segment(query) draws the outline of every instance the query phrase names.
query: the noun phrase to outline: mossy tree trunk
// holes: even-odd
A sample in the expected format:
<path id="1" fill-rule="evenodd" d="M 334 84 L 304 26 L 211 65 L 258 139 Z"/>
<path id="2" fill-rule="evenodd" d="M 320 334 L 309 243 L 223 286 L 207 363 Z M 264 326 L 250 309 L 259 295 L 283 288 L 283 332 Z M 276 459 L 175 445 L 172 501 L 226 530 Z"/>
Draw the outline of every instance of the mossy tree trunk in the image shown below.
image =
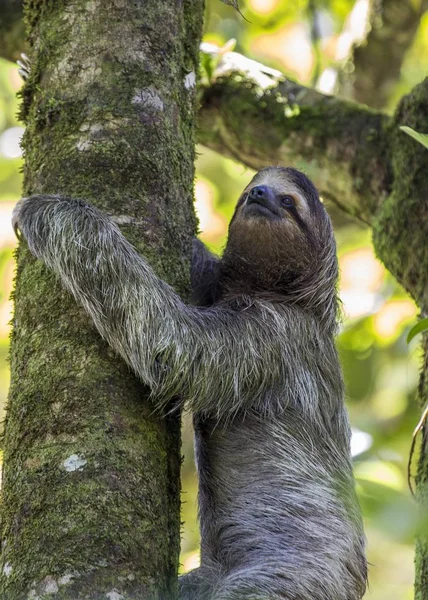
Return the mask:
<path id="1" fill-rule="evenodd" d="M 21 243 L 17 255 L 14 326 L 11 353 L 12 378 L 5 433 L 2 512 L 2 549 L 0 571 L 0 597 L 6 600 L 43 599 L 175 600 L 176 596 L 180 524 L 179 507 L 180 429 L 179 417 L 162 418 L 153 414 L 147 390 L 103 342 L 86 315 L 42 264 Z M 84 198 L 114 217 L 133 244 L 148 257 L 158 273 L 186 297 L 189 278 L 189 259 L 195 224 L 192 202 L 195 114 L 195 83 L 203 10 L 203 0 L 127 2 L 120 0 L 78 0 L 70 2 L 27 1 L 25 13 L 32 53 L 32 71 L 23 93 L 23 115 L 27 124 L 25 139 L 25 194 L 52 193 Z"/>

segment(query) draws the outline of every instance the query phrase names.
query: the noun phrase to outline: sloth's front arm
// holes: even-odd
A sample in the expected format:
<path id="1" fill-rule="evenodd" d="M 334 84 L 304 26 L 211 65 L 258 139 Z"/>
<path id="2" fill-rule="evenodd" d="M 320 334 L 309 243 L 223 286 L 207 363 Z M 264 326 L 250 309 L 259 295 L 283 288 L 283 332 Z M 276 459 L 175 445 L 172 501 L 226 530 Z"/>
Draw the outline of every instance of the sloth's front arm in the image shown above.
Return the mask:
<path id="1" fill-rule="evenodd" d="M 90 315 L 100 333 L 150 387 L 157 404 L 162 405 L 179 395 L 190 408 L 217 417 L 230 416 L 243 409 L 278 410 L 278 389 L 287 374 L 287 364 L 296 362 L 295 347 L 282 344 L 279 340 L 290 335 L 290 320 L 266 307 L 236 311 L 225 305 L 202 308 L 186 306 L 172 289 L 156 275 L 148 264 L 127 241 L 114 223 L 97 209 L 79 200 L 59 197 L 38 195 L 21 200 L 14 211 L 13 224 L 25 237 L 33 254 L 44 261 L 60 277 L 63 284 Z"/>

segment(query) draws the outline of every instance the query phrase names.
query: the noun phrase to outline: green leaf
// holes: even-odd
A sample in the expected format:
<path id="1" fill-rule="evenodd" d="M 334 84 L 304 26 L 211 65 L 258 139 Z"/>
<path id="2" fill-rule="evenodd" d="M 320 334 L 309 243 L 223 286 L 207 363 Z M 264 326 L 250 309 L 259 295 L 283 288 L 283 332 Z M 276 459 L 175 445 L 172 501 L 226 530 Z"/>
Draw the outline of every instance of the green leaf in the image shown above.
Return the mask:
<path id="1" fill-rule="evenodd" d="M 238 0 L 221 0 L 223 3 L 231 6 L 234 8 L 239 12 L 239 5 Z"/>
<path id="2" fill-rule="evenodd" d="M 428 331 L 428 318 L 424 318 L 415 325 L 410 331 L 407 337 L 407 344 L 409 344 L 412 339 L 417 335 L 425 331 Z"/>
<path id="3" fill-rule="evenodd" d="M 401 126 L 400 129 L 411 137 L 413 138 L 426 148 L 428 149 L 428 134 L 425 134 L 414 131 L 413 129 L 407 126 Z"/>
<path id="4" fill-rule="evenodd" d="M 239 2 L 239 0 L 220 0 L 225 4 L 231 6 L 239 13 L 244 20 L 248 22 L 249 21 L 245 18 L 240 9 Z"/>

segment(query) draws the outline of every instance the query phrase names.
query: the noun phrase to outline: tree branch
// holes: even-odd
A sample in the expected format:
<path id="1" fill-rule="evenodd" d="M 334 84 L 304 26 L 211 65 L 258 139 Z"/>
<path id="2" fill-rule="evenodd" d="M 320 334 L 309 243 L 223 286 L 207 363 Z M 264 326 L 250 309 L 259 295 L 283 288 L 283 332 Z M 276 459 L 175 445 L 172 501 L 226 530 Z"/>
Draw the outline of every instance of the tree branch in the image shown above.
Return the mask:
<path id="1" fill-rule="evenodd" d="M 346 97 L 376 108 L 382 108 L 386 105 L 393 86 L 399 77 L 406 54 L 412 43 L 418 30 L 421 18 L 428 7 L 428 2 L 424 0 L 418 3 L 411 0 L 357 0 L 342 37 L 350 40 L 350 54 L 343 69 L 339 72 L 337 92 Z M 365 21 L 363 32 L 355 30 L 361 30 L 361 18 Z M 368 14 L 364 19 L 364 12 Z"/>
<path id="2" fill-rule="evenodd" d="M 203 89 L 199 123 L 199 142 L 225 155 L 234 158 L 255 169 L 274 163 L 292 164 L 306 171 L 316 183 L 322 194 L 351 214 L 370 224 L 381 200 L 388 194 L 390 186 L 390 171 L 384 132 L 390 119 L 386 115 L 334 97 L 324 95 L 286 79 L 280 72 L 267 68 L 236 53 L 231 52 L 224 55 L 216 69 L 214 82 Z M 214 55 L 213 47 L 204 46 L 204 50 Z"/>

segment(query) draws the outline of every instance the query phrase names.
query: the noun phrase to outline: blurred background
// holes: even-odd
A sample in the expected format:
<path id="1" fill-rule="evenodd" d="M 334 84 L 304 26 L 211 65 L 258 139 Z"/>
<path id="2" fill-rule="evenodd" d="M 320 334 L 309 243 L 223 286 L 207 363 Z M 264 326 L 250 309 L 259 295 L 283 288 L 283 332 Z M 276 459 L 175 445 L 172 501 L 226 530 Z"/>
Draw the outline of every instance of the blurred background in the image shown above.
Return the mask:
<path id="1" fill-rule="evenodd" d="M 413 598 L 413 547 L 417 521 L 416 507 L 407 485 L 407 465 L 412 433 L 421 413 L 416 401 L 419 361 L 418 338 L 406 345 L 406 335 L 418 316 L 416 306 L 373 255 L 369 230 L 326 203 L 335 226 L 341 270 L 340 293 L 343 304 L 344 319 L 338 344 L 346 380 L 348 406 L 354 433 L 352 446 L 359 497 L 364 514 L 370 564 L 370 588 L 366 597 L 371 600 L 409 600 Z M 337 72 L 346 62 L 352 43 L 365 35 L 367 0 L 297 0 L 291 3 L 280 0 L 246 0 L 241 3 L 245 20 L 230 7 L 215 0 L 208 0 L 204 41 L 223 47 L 236 44 L 235 50 L 263 63 L 276 68 L 303 84 L 315 86 L 327 93 L 335 92 Z M 16 241 L 10 225 L 11 211 L 21 192 L 21 164 L 20 138 L 24 129 L 16 118 L 18 107 L 16 96 L 22 82 L 15 64 L 0 59 L 0 409 L 3 416 L 9 381 L 7 357 L 13 274 L 13 251 Z M 200 222 L 201 238 L 212 249 L 220 253 L 225 242 L 228 223 L 240 192 L 252 176 L 252 171 L 199 146 L 195 188 L 196 206 Z M 193 458 L 191 419 L 187 415 L 183 425 L 183 513 L 182 572 L 198 566 L 198 528 L 196 518 L 196 500 L 197 484 Z M 426 75 L 428 63 L 428 14 L 424 15 L 405 58 L 400 75 L 391 88 L 383 110 L 392 111 L 399 99 Z"/>

